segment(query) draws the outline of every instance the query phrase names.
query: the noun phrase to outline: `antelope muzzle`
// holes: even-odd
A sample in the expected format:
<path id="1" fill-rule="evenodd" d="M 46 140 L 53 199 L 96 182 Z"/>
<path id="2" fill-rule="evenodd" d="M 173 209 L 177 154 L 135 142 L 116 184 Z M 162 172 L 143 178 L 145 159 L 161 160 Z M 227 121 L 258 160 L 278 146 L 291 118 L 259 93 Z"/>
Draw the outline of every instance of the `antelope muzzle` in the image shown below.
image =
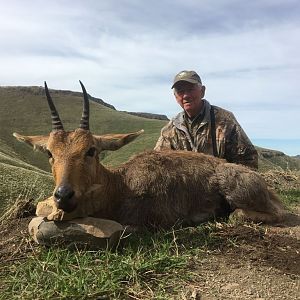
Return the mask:
<path id="1" fill-rule="evenodd" d="M 57 187 L 54 193 L 54 198 L 57 208 L 69 213 L 75 210 L 77 206 L 77 202 L 75 198 L 75 193 L 71 186 L 68 184 L 64 184 Z"/>

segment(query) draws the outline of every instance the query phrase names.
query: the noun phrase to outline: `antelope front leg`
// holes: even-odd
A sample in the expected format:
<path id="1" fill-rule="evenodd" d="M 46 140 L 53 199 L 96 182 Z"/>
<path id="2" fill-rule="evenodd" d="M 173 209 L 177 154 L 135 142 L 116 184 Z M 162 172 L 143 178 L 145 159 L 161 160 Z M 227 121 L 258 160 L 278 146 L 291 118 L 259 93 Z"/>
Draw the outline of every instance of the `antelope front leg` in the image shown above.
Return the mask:
<path id="1" fill-rule="evenodd" d="M 103 187 L 101 185 L 95 184 L 88 190 L 82 198 L 80 203 L 78 203 L 78 206 L 73 212 L 67 213 L 62 210 L 57 208 L 53 196 L 52 196 L 45 200 L 38 203 L 36 210 L 36 215 L 40 217 L 45 217 L 49 220 L 57 221 L 70 220 L 77 218 L 90 216 L 96 213 L 101 208 L 101 204 L 98 200 L 99 195 L 103 191 Z"/>
<path id="2" fill-rule="evenodd" d="M 74 215 L 73 213 L 67 214 L 62 210 L 57 208 L 57 207 L 53 198 L 53 196 L 52 196 L 47 199 L 38 203 L 37 206 L 36 211 L 36 215 L 40 217 L 45 217 L 49 220 L 58 221 L 65 220 L 69 220 L 77 217 L 76 212 Z"/>
<path id="3" fill-rule="evenodd" d="M 51 214 L 46 218 L 49 220 L 62 220 L 66 221 L 71 220 L 77 218 L 81 218 L 89 216 L 93 216 L 99 209 L 99 201 L 97 201 L 97 198 L 99 194 L 103 189 L 102 185 L 94 184 L 82 197 L 75 210 L 71 212 L 67 213 L 60 209 L 54 209 Z"/>
<path id="4" fill-rule="evenodd" d="M 53 196 L 52 196 L 48 198 L 47 199 L 42 201 L 37 204 L 36 213 L 37 216 L 42 217 L 47 217 L 51 214 L 57 210 L 57 208 L 54 201 Z"/>

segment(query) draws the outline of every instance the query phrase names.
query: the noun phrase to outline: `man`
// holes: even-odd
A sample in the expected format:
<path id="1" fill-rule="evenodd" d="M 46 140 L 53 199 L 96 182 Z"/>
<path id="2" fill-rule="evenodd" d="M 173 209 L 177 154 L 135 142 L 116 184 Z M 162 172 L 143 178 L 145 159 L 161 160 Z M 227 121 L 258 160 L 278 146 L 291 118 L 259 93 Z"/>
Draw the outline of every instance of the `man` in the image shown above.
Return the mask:
<path id="1" fill-rule="evenodd" d="M 256 150 L 243 130 L 231 112 L 216 106 L 212 106 L 208 101 L 204 99 L 205 91 L 205 86 L 203 85 L 199 76 L 195 71 L 182 71 L 175 76 L 172 87 L 177 102 L 184 110 L 176 116 L 162 129 L 161 134 L 154 149 L 159 150 L 168 149 L 200 152 L 213 155 L 225 159 L 230 162 L 244 165 L 256 170 L 258 166 L 258 156 Z"/>

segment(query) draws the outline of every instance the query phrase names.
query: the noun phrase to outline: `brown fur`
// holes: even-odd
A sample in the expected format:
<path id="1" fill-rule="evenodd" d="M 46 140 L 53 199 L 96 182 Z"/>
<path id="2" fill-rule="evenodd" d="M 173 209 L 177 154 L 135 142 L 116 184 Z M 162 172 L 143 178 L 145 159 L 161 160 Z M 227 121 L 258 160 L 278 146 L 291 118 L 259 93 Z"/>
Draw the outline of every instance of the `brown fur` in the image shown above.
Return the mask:
<path id="1" fill-rule="evenodd" d="M 258 222 L 277 222 L 281 220 L 284 214 L 284 210 L 277 196 L 269 190 L 263 178 L 257 173 L 243 166 L 229 163 L 217 158 L 203 154 L 183 151 L 152 151 L 139 154 L 118 168 L 110 170 L 98 163 L 99 152 L 106 149 L 117 149 L 137 137 L 140 133 L 99 136 L 94 136 L 87 130 L 78 129 L 72 132 L 59 131 L 53 132 L 48 136 L 34 138 L 22 136 L 15 134 L 18 139 L 26 142 L 39 149 L 46 149 L 52 153 L 50 160 L 53 175 L 57 187 L 63 183 L 69 184 L 75 191 L 74 201 L 78 204 L 76 209 L 69 213 L 57 209 L 52 197 L 38 204 L 37 215 L 46 216 L 50 219 L 71 219 L 77 217 L 92 216 L 113 219 L 123 224 L 128 225 L 166 228 L 177 224 L 192 225 L 216 218 L 227 216 L 232 212 L 239 218 L 248 219 Z M 96 148 L 95 156 L 91 157 L 86 156 L 87 151 L 92 147 Z"/>

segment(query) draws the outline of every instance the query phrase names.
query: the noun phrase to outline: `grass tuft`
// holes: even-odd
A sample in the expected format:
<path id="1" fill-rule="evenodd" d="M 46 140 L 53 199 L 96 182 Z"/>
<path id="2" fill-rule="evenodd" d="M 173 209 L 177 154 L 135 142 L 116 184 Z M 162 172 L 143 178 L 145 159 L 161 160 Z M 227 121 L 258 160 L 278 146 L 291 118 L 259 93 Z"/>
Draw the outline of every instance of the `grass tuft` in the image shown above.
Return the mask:
<path id="1" fill-rule="evenodd" d="M 217 228 L 212 223 L 194 228 L 188 228 L 166 232 L 133 234 L 125 239 L 126 246 L 119 246 L 116 251 L 103 250 L 99 251 L 90 251 L 61 249 L 57 248 L 43 248 L 39 251 L 34 253 L 25 261 L 21 260 L 5 266 L 1 272 L 3 286 L 1 293 L 3 298 L 15 296 L 15 299 L 42 299 L 168 299 L 173 295 L 180 293 L 188 281 L 192 281 L 193 275 L 191 265 L 194 258 L 194 249 L 204 249 L 209 246 L 213 248 L 218 245 L 219 238 L 213 234 Z"/>
<path id="2" fill-rule="evenodd" d="M 300 190 L 298 189 L 291 189 L 289 190 L 283 190 L 279 191 L 279 194 L 282 201 L 288 209 L 293 209 L 293 207 L 300 204 Z"/>

